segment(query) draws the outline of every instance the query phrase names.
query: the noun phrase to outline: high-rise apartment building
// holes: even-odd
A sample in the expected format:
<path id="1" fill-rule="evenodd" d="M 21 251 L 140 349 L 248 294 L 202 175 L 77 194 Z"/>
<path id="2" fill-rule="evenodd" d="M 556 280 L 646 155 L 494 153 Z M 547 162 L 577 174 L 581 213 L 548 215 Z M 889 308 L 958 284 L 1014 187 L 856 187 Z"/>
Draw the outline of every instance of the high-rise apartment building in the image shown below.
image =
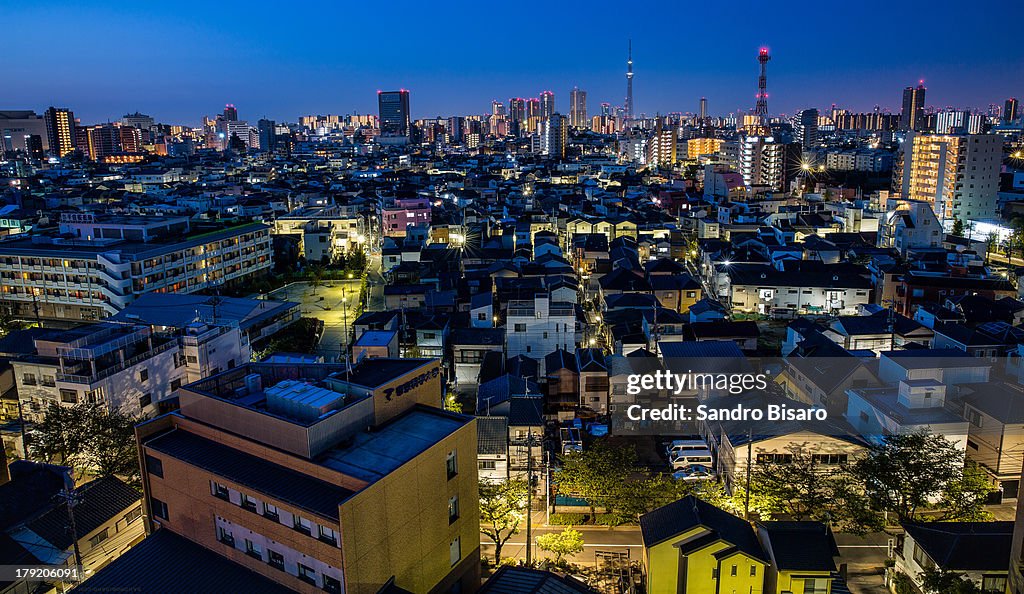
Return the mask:
<path id="1" fill-rule="evenodd" d="M 58 157 L 63 157 L 72 152 L 76 149 L 76 126 L 73 112 L 65 108 L 49 107 L 44 115 L 46 125 L 48 146 L 51 153 Z"/>
<path id="2" fill-rule="evenodd" d="M 553 92 L 549 91 L 544 91 L 540 93 L 539 104 L 539 116 L 542 121 L 548 119 L 551 115 L 555 113 L 555 97 Z"/>
<path id="3" fill-rule="evenodd" d="M 397 91 L 378 91 L 379 118 L 382 135 L 391 136 L 409 136 L 411 128 L 410 103 L 409 91 L 404 89 Z"/>
<path id="4" fill-rule="evenodd" d="M 747 187 L 765 187 L 775 191 L 784 190 L 787 177 L 787 158 L 789 154 L 788 145 L 778 142 L 772 136 L 746 136 L 740 141 L 739 150 L 739 170 Z"/>
<path id="5" fill-rule="evenodd" d="M 497 100 L 492 100 L 491 107 L 491 116 L 506 116 L 505 105 L 501 102 Z"/>
<path id="6" fill-rule="evenodd" d="M 689 159 L 696 159 L 704 155 L 716 155 L 720 150 L 721 146 L 725 141 L 721 139 L 711 138 L 696 138 L 687 140 L 687 153 L 686 157 Z"/>
<path id="7" fill-rule="evenodd" d="M 646 148 L 646 161 L 649 166 L 656 167 L 669 168 L 673 166 L 677 160 L 677 144 L 676 131 L 674 127 L 665 125 L 659 120 L 653 133 L 649 139 Z"/>
<path id="8" fill-rule="evenodd" d="M 148 130 L 155 126 L 155 120 L 151 116 L 138 112 L 134 112 L 136 113 L 123 115 L 121 119 L 121 124 L 125 126 L 130 126 L 144 130 Z"/>
<path id="9" fill-rule="evenodd" d="M 815 146 L 818 141 L 818 123 L 819 113 L 816 108 L 811 108 L 800 111 L 794 119 L 794 132 L 796 141 L 800 143 L 802 147 L 806 149 Z"/>
<path id="10" fill-rule="evenodd" d="M 412 592 L 471 592 L 479 588 L 480 550 L 475 419 L 442 410 L 442 374 L 438 359 L 366 359 L 351 369 L 339 364 L 246 364 L 180 388 L 180 410 L 151 420 L 137 427 L 148 538 L 139 547 L 162 541 L 169 532 L 181 540 L 184 553 L 208 560 L 210 553 L 296 592 L 366 594 L 392 590 Z M 134 584 L 138 575 L 123 575 L 116 564 L 90 579 L 103 588 Z"/>
<path id="11" fill-rule="evenodd" d="M 9 111 L 0 111 L 0 155 L 13 151 L 33 152 L 32 148 L 38 146 L 40 151 L 48 150 L 48 132 L 47 119 L 30 110 L 13 110 Z"/>
<path id="12" fill-rule="evenodd" d="M 1002 138 L 995 135 L 948 135 L 909 133 L 903 147 L 902 198 L 929 202 L 939 219 L 984 219 L 996 216 L 1002 152 Z"/>
<path id="13" fill-rule="evenodd" d="M 543 154 L 553 158 L 561 159 L 565 157 L 568 134 L 566 118 L 558 113 L 554 113 L 542 123 L 542 150 Z"/>
<path id="14" fill-rule="evenodd" d="M 523 122 L 526 118 L 526 100 L 522 98 L 511 98 L 509 101 L 509 118 L 511 122 Z"/>
<path id="15" fill-rule="evenodd" d="M 924 113 L 924 109 L 926 90 L 922 82 L 916 87 L 906 87 L 903 92 L 902 107 L 900 118 L 900 131 L 920 131 L 924 129 L 925 122 Z"/>
<path id="16" fill-rule="evenodd" d="M 586 128 L 588 124 L 586 98 L 587 100 L 587 92 L 579 89 L 575 86 L 570 93 L 570 124 L 573 128 L 582 129 Z"/>

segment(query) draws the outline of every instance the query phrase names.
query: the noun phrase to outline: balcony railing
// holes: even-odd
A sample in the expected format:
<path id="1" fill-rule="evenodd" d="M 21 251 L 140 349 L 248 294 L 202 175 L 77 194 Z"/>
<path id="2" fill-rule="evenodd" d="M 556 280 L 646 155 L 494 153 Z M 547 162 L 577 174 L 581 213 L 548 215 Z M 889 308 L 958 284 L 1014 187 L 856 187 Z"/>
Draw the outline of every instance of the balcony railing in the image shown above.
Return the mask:
<path id="1" fill-rule="evenodd" d="M 57 373 L 57 380 L 61 382 L 89 385 L 129 368 L 145 360 L 153 357 L 175 346 L 174 342 L 167 342 L 155 346 L 150 350 L 128 359 L 121 363 L 97 372 L 93 375 L 67 374 Z"/>

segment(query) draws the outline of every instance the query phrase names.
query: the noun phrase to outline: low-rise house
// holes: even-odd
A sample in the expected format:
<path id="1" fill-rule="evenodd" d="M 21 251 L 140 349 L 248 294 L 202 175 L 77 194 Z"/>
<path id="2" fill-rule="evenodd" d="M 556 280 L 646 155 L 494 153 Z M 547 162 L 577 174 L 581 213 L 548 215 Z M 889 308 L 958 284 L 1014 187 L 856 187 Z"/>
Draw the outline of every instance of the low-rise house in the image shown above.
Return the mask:
<path id="1" fill-rule="evenodd" d="M 599 348 L 579 348 L 576 352 L 576 362 L 579 375 L 579 406 L 603 414 L 608 413 L 610 386 L 608 365 L 603 350 Z"/>
<path id="2" fill-rule="evenodd" d="M 652 594 L 705 594 L 711 592 L 763 592 L 765 571 L 769 561 L 750 523 L 691 495 L 641 516 L 640 525 L 643 544 L 643 562 L 647 576 L 647 593 Z"/>
<path id="3" fill-rule="evenodd" d="M 796 261 L 780 270 L 765 264 L 732 264 L 724 267 L 728 280 L 724 294 L 734 311 L 760 314 L 776 318 L 790 318 L 799 315 L 855 315 L 859 310 L 860 306 L 871 302 L 872 285 L 865 268 L 848 264 L 823 264 L 814 262 Z"/>
<path id="4" fill-rule="evenodd" d="M 989 382 L 981 384 L 963 384 L 959 386 L 960 396 L 964 404 L 964 417 L 968 422 L 968 433 L 966 445 L 966 455 L 987 472 L 1001 491 L 1003 500 L 1018 498 L 1020 491 L 1021 469 L 1021 453 L 1024 449 L 1024 390 L 1020 385 L 1006 382 Z"/>
<path id="5" fill-rule="evenodd" d="M 503 352 L 505 333 L 505 328 L 478 327 L 471 328 L 459 328 L 452 330 L 449 341 L 452 347 L 456 386 L 459 391 L 470 392 L 475 391 L 479 379 L 481 363 L 488 352 Z"/>
<path id="6" fill-rule="evenodd" d="M 823 334 L 847 350 L 870 350 L 876 353 L 905 347 L 909 344 L 930 347 L 934 336 L 934 331 L 920 323 L 890 310 L 882 310 L 871 315 L 845 316 L 833 320 Z"/>
<path id="7" fill-rule="evenodd" d="M 509 449 L 508 416 L 496 415 L 494 416 L 476 416 L 477 430 L 477 463 L 479 480 L 493 482 L 503 482 L 509 477 Z"/>
<path id="8" fill-rule="evenodd" d="M 1013 533 L 1013 522 L 945 522 L 903 523 L 905 534 L 896 549 L 894 570 L 907 576 L 918 590 L 922 589 L 921 573 L 927 570 L 941 570 L 955 572 L 975 582 L 985 594 L 1006 592 L 1008 569 Z"/>
<path id="9" fill-rule="evenodd" d="M 961 452 L 965 452 L 968 433 L 968 422 L 959 414 L 947 408 L 947 386 L 935 378 L 902 379 L 896 387 L 851 389 L 847 391 L 848 402 L 845 417 L 847 421 L 869 440 L 877 442 L 887 435 L 909 434 L 924 431 L 942 435 L 956 446 Z"/>
<path id="10" fill-rule="evenodd" d="M 759 522 L 756 526 L 758 537 L 770 561 L 765 578 L 764 592 L 768 594 L 827 594 L 831 592 L 837 569 L 834 560 L 840 553 L 831 529 L 823 523 L 806 521 L 774 521 L 770 522 Z"/>

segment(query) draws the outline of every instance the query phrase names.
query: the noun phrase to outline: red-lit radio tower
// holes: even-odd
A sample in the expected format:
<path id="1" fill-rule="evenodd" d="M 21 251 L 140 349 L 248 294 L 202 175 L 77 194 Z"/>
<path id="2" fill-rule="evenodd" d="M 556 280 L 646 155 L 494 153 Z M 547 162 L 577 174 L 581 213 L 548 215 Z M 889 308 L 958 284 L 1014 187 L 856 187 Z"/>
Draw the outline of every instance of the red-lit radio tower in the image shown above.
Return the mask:
<path id="1" fill-rule="evenodd" d="M 757 97 L 755 112 L 761 126 L 768 131 L 769 123 L 769 118 L 767 102 L 767 85 L 766 66 L 771 57 L 770 57 L 768 48 L 762 47 L 759 52 L 758 59 L 760 66 L 760 74 L 758 84 L 759 89 Z"/>

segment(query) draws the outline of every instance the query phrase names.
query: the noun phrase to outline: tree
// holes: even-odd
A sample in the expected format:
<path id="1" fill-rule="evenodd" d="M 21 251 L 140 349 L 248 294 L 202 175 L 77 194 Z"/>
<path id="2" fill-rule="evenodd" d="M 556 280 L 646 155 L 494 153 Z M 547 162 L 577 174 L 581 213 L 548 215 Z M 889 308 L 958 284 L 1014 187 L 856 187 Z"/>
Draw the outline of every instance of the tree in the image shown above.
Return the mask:
<path id="1" fill-rule="evenodd" d="M 315 295 L 318 287 L 322 285 L 324 276 L 324 267 L 320 265 L 315 265 L 310 268 L 310 284 L 312 288 L 312 294 Z"/>
<path id="2" fill-rule="evenodd" d="M 565 528 L 562 532 L 544 534 L 537 537 L 537 545 L 540 550 L 555 554 L 555 563 L 560 564 L 566 556 L 572 556 L 581 552 L 584 547 L 584 540 L 582 534 L 574 529 L 570 526 Z"/>
<path id="3" fill-rule="evenodd" d="M 942 519 L 948 521 L 986 521 L 991 520 L 992 516 L 984 507 L 988 495 L 992 490 L 992 486 L 985 472 L 972 460 L 967 460 L 962 471 L 954 479 L 949 482 L 943 492 L 938 505 L 943 511 Z"/>
<path id="4" fill-rule="evenodd" d="M 76 478 L 80 478 L 88 472 L 100 476 L 117 476 L 133 486 L 140 486 L 138 456 L 134 428 L 138 420 L 119 411 L 109 411 L 97 404 L 78 404 L 71 406 L 63 406 L 53 403 L 48 408 L 42 422 L 37 424 L 31 434 L 30 451 L 34 457 L 48 463 L 62 464 L 74 468 Z"/>
<path id="5" fill-rule="evenodd" d="M 964 462 L 963 455 L 954 444 L 942 436 L 923 431 L 908 434 L 886 435 L 880 444 L 870 446 L 868 456 L 858 461 L 852 468 L 853 474 L 863 483 L 867 496 L 876 509 L 895 513 L 899 521 L 912 521 L 920 508 L 926 507 L 931 498 L 942 495 L 963 473 Z"/>
<path id="6" fill-rule="evenodd" d="M 980 594 L 981 591 L 977 583 L 961 574 L 939 568 L 932 568 L 922 571 L 919 575 L 924 592 L 938 594 Z"/>
<path id="7" fill-rule="evenodd" d="M 962 220 L 958 218 L 954 218 L 954 220 L 951 231 L 951 234 L 957 236 L 963 236 L 964 230 L 964 224 Z"/>
<path id="8" fill-rule="evenodd" d="M 614 513 L 614 509 L 621 501 L 623 490 L 630 482 L 637 466 L 637 457 L 635 449 L 631 447 L 617 447 L 608 445 L 606 441 L 602 440 L 594 443 L 592 447 L 586 450 L 570 452 L 561 457 L 562 468 L 557 471 L 556 477 L 560 490 L 583 498 L 589 502 L 592 516 L 596 513 L 595 509 L 596 503 L 602 504 L 609 513 Z"/>
<path id="9" fill-rule="evenodd" d="M 824 522 L 848 532 L 864 533 L 871 529 L 881 527 L 878 515 L 871 509 L 869 499 L 864 495 L 862 487 L 847 465 L 827 466 L 816 461 L 813 454 L 802 445 L 791 447 L 792 459 L 785 463 L 771 462 L 757 464 L 751 472 L 751 493 L 761 499 L 762 512 L 766 506 L 771 513 L 783 513 L 798 521 L 805 519 Z"/>
<path id="10" fill-rule="evenodd" d="M 528 502 L 529 488 L 525 480 L 516 479 L 500 483 L 479 482 L 480 532 L 495 543 L 495 565 L 500 564 L 502 548 L 507 541 L 520 532 L 520 528 Z"/>

